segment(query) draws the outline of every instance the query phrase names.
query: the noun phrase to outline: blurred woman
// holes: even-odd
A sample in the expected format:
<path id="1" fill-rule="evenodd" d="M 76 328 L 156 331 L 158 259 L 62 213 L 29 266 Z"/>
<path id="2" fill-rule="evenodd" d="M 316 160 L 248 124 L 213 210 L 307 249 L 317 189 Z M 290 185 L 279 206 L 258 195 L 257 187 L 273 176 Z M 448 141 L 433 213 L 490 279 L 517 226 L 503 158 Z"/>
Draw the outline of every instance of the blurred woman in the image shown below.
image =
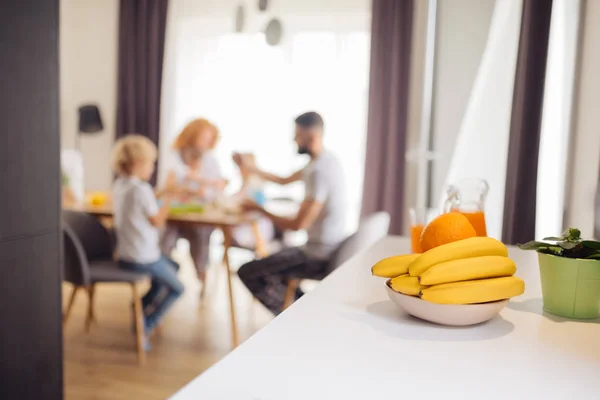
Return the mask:
<path id="1" fill-rule="evenodd" d="M 189 122 L 177 137 L 173 145 L 174 151 L 167 163 L 167 175 L 162 189 L 177 193 L 180 202 L 197 201 L 212 201 L 223 192 L 227 182 L 223 178 L 220 167 L 212 151 L 216 146 L 219 136 L 218 128 L 207 120 L 200 118 Z M 166 254 L 170 254 L 179 238 L 186 238 L 190 244 L 190 251 L 199 279 L 202 284 L 201 295 L 203 295 L 206 276 L 206 269 L 209 258 L 209 244 L 213 227 L 187 227 L 170 224 L 166 227 L 161 243 L 162 251 Z"/>

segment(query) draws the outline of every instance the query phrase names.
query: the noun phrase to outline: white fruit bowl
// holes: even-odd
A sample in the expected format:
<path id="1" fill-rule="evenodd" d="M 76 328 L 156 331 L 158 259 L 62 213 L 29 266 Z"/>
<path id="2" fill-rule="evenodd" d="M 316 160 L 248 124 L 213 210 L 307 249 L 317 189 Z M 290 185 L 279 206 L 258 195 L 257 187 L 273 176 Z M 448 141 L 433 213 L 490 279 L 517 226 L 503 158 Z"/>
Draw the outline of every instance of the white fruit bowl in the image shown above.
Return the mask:
<path id="1" fill-rule="evenodd" d="M 415 317 L 438 324 L 452 326 L 466 326 L 481 323 L 489 320 L 496 316 L 507 304 L 509 300 L 502 300 L 488 303 L 464 305 L 442 304 L 438 304 L 426 301 L 417 297 L 405 295 L 394 291 L 389 285 L 389 280 L 386 284 L 386 289 L 389 297 L 396 305 L 409 314 Z"/>

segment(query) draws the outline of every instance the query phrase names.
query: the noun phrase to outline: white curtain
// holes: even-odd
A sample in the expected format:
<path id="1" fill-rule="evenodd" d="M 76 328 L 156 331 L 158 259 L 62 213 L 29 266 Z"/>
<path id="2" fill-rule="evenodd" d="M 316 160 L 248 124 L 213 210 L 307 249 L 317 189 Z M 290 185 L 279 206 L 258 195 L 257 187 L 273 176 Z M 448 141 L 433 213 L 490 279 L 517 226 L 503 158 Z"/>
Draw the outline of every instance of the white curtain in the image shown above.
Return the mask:
<path id="1" fill-rule="evenodd" d="M 542 121 L 538 167 L 536 216 L 536 240 L 548 236 L 558 236 L 563 230 L 563 217 L 565 201 L 566 173 L 570 134 L 574 83 L 576 71 L 577 46 L 579 26 L 580 4 L 579 0 L 553 0 L 551 21 Z"/>
<path id="2" fill-rule="evenodd" d="M 286 1 L 272 2 L 278 6 L 265 15 L 253 10 L 257 2 L 247 2 L 246 27 L 245 33 L 233 33 L 235 7 L 241 2 L 233 1 L 208 2 L 180 0 L 170 2 L 164 69 L 161 118 L 161 157 L 166 153 L 175 136 L 189 120 L 198 117 L 208 118 L 218 126 L 222 135 L 216 153 L 226 176 L 232 180 L 230 191 L 239 186 L 239 178 L 231 160 L 232 151 L 254 152 L 261 168 L 283 175 L 288 174 L 305 164 L 307 159 L 297 155 L 293 139 L 293 119 L 300 113 L 313 110 L 322 114 L 325 120 L 325 146 L 340 159 L 345 171 L 348 205 L 352 225 L 348 228 L 355 228 L 358 220 L 362 185 L 365 143 L 369 54 L 370 4 L 369 0 L 333 1 Z M 267 45 L 261 29 L 270 16 L 277 16 L 283 24 L 284 36 L 281 44 L 275 47 Z M 268 186 L 267 191 L 270 196 L 288 196 L 301 199 L 304 189 L 298 185 L 287 188 Z"/>
<path id="3" fill-rule="evenodd" d="M 460 130 L 447 176 L 445 186 L 466 178 L 483 178 L 491 185 L 485 207 L 488 236 L 501 238 L 509 133 L 516 63 L 518 48 L 522 7 L 522 0 L 497 0 L 494 10 L 487 43 Z"/>

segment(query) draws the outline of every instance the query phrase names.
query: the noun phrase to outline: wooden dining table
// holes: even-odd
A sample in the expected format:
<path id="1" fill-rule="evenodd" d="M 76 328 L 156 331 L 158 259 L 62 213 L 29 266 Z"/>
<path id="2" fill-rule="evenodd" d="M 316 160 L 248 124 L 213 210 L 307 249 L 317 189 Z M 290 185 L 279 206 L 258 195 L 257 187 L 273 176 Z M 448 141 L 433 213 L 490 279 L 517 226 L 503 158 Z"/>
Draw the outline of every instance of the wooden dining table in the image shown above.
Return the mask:
<path id="1" fill-rule="evenodd" d="M 172 224 L 192 226 L 210 226 L 221 230 L 224 238 L 224 243 L 223 264 L 226 270 L 230 313 L 232 344 L 234 348 L 238 346 L 239 340 L 232 282 L 232 271 L 230 262 L 229 251 L 233 244 L 232 232 L 235 227 L 250 224 L 254 233 L 256 245 L 255 248 L 255 253 L 257 257 L 262 258 L 268 255 L 267 245 L 260 233 L 258 222 L 261 215 L 254 213 L 244 213 L 228 210 L 224 207 L 210 206 L 206 206 L 202 212 L 195 212 L 183 214 L 173 214 L 168 216 L 168 222 Z M 83 212 L 101 218 L 112 218 L 113 212 L 111 204 L 97 205 L 87 203 L 77 205 L 73 204 L 63 205 L 63 210 Z"/>

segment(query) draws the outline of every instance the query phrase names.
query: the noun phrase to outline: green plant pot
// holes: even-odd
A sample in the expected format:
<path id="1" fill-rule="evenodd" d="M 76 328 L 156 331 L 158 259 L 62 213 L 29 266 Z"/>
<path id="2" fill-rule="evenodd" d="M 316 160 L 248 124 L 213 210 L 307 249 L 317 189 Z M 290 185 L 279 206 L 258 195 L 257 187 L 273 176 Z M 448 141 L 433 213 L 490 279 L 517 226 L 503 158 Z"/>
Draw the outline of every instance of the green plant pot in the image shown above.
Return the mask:
<path id="1" fill-rule="evenodd" d="M 542 253 L 538 253 L 543 297 L 543 309 L 552 314 L 564 317 L 578 319 L 594 319 L 599 317 L 600 293 L 600 260 L 590 260 L 566 258 Z"/>

